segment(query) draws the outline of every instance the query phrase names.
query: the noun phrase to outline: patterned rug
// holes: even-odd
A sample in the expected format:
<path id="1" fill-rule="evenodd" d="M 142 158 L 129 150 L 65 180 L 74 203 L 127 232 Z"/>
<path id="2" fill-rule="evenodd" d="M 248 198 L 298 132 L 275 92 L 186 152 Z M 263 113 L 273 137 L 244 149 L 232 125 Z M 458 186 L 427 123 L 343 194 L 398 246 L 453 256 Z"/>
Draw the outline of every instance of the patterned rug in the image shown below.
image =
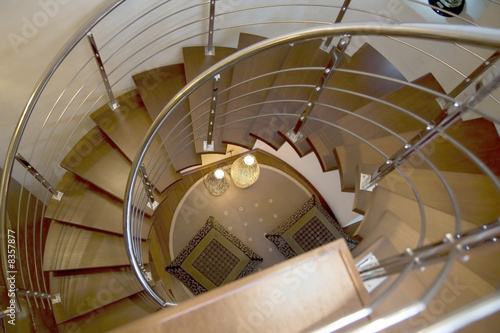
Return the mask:
<path id="1" fill-rule="evenodd" d="M 265 165 L 261 165 L 260 177 L 257 182 L 248 188 L 242 190 L 232 184 L 228 191 L 217 197 L 212 196 L 206 189 L 202 179 L 195 183 L 182 199 L 174 215 L 171 232 L 170 243 L 170 255 L 174 258 L 179 255 L 190 241 L 205 224 L 209 216 L 213 216 L 221 225 L 262 258 L 263 262 L 259 264 L 257 270 L 265 269 L 286 259 L 272 242 L 265 238 L 265 234 L 270 232 L 276 228 L 301 206 L 312 195 L 301 184 L 281 171 Z"/>

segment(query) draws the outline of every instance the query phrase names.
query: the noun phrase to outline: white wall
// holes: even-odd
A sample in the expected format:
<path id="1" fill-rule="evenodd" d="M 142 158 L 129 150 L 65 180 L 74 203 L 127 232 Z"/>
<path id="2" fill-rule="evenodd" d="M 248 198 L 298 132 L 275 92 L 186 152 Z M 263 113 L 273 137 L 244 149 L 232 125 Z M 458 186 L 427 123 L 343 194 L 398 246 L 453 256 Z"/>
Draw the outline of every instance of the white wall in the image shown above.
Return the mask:
<path id="1" fill-rule="evenodd" d="M 72 1 L 66 0 L 29 0 L 25 1 L 11 0 L 1 0 L 0 5 L 0 29 L 3 33 L 0 45 L 0 110 L 1 114 L 0 129 L 0 162 L 3 167 L 6 150 L 16 124 L 36 84 L 47 65 L 67 40 L 104 1 L 100 0 Z"/>

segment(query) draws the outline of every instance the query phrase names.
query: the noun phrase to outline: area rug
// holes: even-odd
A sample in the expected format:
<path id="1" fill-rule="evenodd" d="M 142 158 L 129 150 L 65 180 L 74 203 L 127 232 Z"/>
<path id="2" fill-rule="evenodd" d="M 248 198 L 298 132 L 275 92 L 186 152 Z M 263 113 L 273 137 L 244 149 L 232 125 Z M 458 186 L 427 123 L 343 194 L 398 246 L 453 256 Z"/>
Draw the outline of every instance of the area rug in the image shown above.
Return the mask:
<path id="1" fill-rule="evenodd" d="M 260 177 L 256 183 L 244 190 L 233 185 L 223 194 L 217 197 L 211 195 L 205 187 L 201 178 L 188 191 L 182 199 L 175 212 L 172 223 L 170 241 L 169 245 L 171 258 L 176 258 L 190 241 L 205 224 L 209 216 L 213 216 L 222 226 L 239 239 L 264 260 L 258 265 L 257 270 L 261 270 L 286 260 L 277 247 L 264 236 L 276 228 L 313 195 L 297 181 L 280 170 L 264 165 L 260 165 Z"/>

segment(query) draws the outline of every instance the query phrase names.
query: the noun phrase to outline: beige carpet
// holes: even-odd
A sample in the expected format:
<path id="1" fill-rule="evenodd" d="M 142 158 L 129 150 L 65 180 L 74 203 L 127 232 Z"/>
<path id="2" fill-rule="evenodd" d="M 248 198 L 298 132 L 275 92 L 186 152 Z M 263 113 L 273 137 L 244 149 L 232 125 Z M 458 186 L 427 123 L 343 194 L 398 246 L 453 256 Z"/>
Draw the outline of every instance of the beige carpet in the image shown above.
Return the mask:
<path id="1" fill-rule="evenodd" d="M 281 171 L 265 165 L 261 165 L 260 177 L 256 183 L 249 188 L 241 189 L 232 184 L 227 192 L 217 197 L 212 196 L 205 187 L 202 179 L 195 183 L 182 199 L 174 215 L 169 246 L 172 258 L 179 254 L 197 232 L 205 223 L 208 217 L 212 216 L 230 232 L 264 259 L 257 270 L 266 268 L 285 260 L 274 244 L 265 238 L 264 234 L 270 232 L 299 208 L 312 195 L 300 184 L 295 180 Z"/>

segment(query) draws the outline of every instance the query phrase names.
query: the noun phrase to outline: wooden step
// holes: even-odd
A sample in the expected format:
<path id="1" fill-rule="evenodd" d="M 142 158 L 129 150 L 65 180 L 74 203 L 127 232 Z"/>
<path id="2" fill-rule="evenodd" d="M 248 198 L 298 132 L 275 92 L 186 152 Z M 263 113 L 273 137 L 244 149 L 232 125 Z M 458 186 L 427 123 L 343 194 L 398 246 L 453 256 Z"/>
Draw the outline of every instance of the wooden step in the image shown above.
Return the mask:
<path id="1" fill-rule="evenodd" d="M 344 240 L 338 240 L 269 268 L 233 282 L 188 300 L 178 305 L 119 328 L 114 332 L 163 331 L 196 332 L 209 330 L 215 332 L 250 332 L 255 330 L 269 332 L 296 332 L 311 331 L 316 327 L 329 323 L 365 306 L 370 301 L 355 267 L 350 253 Z M 216 314 L 224 314 L 223 318 Z"/>
<path id="2" fill-rule="evenodd" d="M 175 170 L 178 172 L 184 169 L 201 164 L 201 157 L 196 153 L 189 114 L 190 109 L 188 100 L 181 103 L 178 107 L 169 114 L 165 123 L 160 130 L 159 134 L 163 140 L 165 148 L 168 153 L 167 160 L 172 162 Z M 148 111 L 152 119 L 155 119 L 175 94 L 186 85 L 185 69 L 183 64 L 178 64 L 158 68 L 132 76 Z"/>
<path id="3" fill-rule="evenodd" d="M 143 292 L 131 296 L 105 306 L 99 309 L 65 322 L 58 325 L 58 331 L 61 333 L 84 332 L 106 332 L 128 323 L 145 317 L 157 311 L 157 307 L 152 306 L 152 304 L 144 299 Z"/>
<path id="4" fill-rule="evenodd" d="M 398 217 L 400 222 L 404 222 L 404 225 L 419 233 L 421 229 L 422 219 L 422 214 L 417 201 L 391 191 L 381 186 L 374 188 L 372 199 L 363 219 L 357 232 L 361 237 L 365 238 L 370 232 L 374 232 L 386 211 Z M 454 216 L 424 204 L 423 208 L 427 222 L 425 238 L 427 243 L 441 241 L 443 237 L 446 233 L 455 233 L 456 220 Z M 386 235 L 396 247 L 399 252 L 403 252 L 406 247 L 415 248 L 417 244 L 414 237 L 404 248 L 400 248 L 396 242 L 396 236 L 391 233 L 387 233 Z M 477 228 L 477 226 L 465 220 L 461 220 L 461 232 L 469 231 Z M 392 222 L 393 226 L 399 228 L 400 223 Z"/>
<path id="5" fill-rule="evenodd" d="M 339 166 L 331 155 L 335 147 L 359 142 L 358 138 L 348 132 L 332 127 L 326 128 L 314 131 L 309 128 L 310 133 L 307 138 L 320 162 L 326 170 L 333 170 Z M 403 107 L 428 120 L 433 120 L 442 114 L 441 110 L 434 97 L 417 89 L 404 86 L 384 96 L 379 96 L 382 100 Z M 376 102 L 370 102 L 354 112 L 356 114 L 387 127 L 398 133 L 406 132 L 423 129 L 425 125 L 384 104 Z M 329 118 L 332 123 L 367 140 L 390 135 L 385 130 L 353 115 L 342 114 L 335 117 L 336 111 L 330 109 L 330 113 L 324 112 L 322 116 Z M 430 73 L 412 82 L 421 86 L 437 91 L 442 92 L 442 88 Z M 414 100 L 415 95 L 420 96 Z"/>
<path id="6" fill-rule="evenodd" d="M 415 248 L 420 236 L 420 217 L 414 201 L 380 187 L 374 190 L 374 197 L 359 230 L 359 234 L 363 237 L 363 241 L 368 238 L 372 239 L 384 236 L 389 239 L 399 253 L 405 252 L 406 248 Z M 494 290 L 498 283 L 498 276 L 492 279 L 491 272 L 500 271 L 500 253 L 494 252 L 490 255 L 496 258 L 481 266 L 474 263 L 470 265 L 466 262 L 458 262 L 454 265 L 462 270 L 464 278 L 477 279 L 477 284 L 470 286 L 473 291 L 475 287 Z M 426 237 L 424 239 L 424 244 L 428 244 L 442 241 L 445 234 L 450 233 L 454 234 L 455 221 L 453 217 L 431 207 L 425 207 L 428 221 Z M 462 220 L 462 233 L 478 227 Z M 475 252 L 471 252 L 472 259 Z"/>
<path id="7" fill-rule="evenodd" d="M 265 75 L 281 69 L 291 49 L 290 45 L 283 45 L 261 53 L 245 60 L 235 65 L 233 73 L 232 84 L 232 88 L 230 92 L 230 101 L 228 105 L 228 112 L 225 118 L 226 125 L 224 129 L 224 141 L 230 143 L 249 148 L 252 148 L 255 141 L 255 137 L 249 136 L 249 132 L 256 133 L 252 130 L 257 125 L 259 129 L 269 123 L 269 118 L 264 119 L 264 124 L 260 124 L 260 120 L 254 118 L 267 106 L 262 104 L 268 97 L 270 90 L 266 89 L 276 85 L 277 74 Z M 243 33 L 239 35 L 238 51 L 267 38 Z"/>
<path id="8" fill-rule="evenodd" d="M 440 172 L 455 197 L 459 211 L 463 219 L 479 226 L 493 222 L 500 216 L 500 193 L 488 177 L 481 174 L 460 173 L 447 171 Z M 409 169 L 404 164 L 402 167 L 418 193 L 424 204 L 437 209 L 451 215 L 455 214 L 454 208 L 450 196 L 441 180 L 435 172 L 431 170 L 413 168 Z M 379 182 L 379 186 L 414 200 L 415 196 L 412 189 L 408 183 L 399 172 L 393 171 L 389 175 Z"/>
<path id="9" fill-rule="evenodd" d="M 63 177 L 57 187 L 58 190 L 64 193 L 61 201 L 51 200 L 48 205 L 44 217 L 46 218 L 94 229 L 123 235 L 123 206 L 122 202 L 84 181 L 68 171 Z M 152 224 L 154 219 L 145 217 L 144 222 L 144 226 L 142 235 L 143 239 L 147 239 Z"/>
<path id="10" fill-rule="evenodd" d="M 342 191 L 353 192 L 355 191 L 355 185 L 357 177 L 356 166 L 362 164 L 381 165 L 385 163 L 387 159 L 380 153 L 376 149 L 365 143 L 360 143 L 343 146 L 339 146 L 334 149 L 334 155 L 337 159 Z M 392 156 L 396 152 L 403 147 L 405 143 L 397 138 L 392 136 L 390 137 L 386 137 L 374 139 L 369 141 L 372 145 L 376 147 L 388 156 Z M 399 134 L 406 140 L 410 140 L 418 133 L 418 131 Z"/>
<path id="11" fill-rule="evenodd" d="M 269 99 L 274 100 L 298 100 L 305 101 L 309 100 L 314 91 L 314 88 L 318 83 L 331 57 L 329 53 L 319 48 L 323 44 L 323 39 L 306 41 L 294 44 L 282 69 L 301 68 L 315 68 L 317 69 L 300 70 L 289 72 L 280 73 L 276 82 L 276 86 L 303 85 L 307 85 L 310 87 L 290 87 L 274 90 L 270 93 Z M 278 109 L 287 109 L 287 111 L 296 113 L 296 117 L 286 117 L 282 120 L 283 124 L 280 126 L 279 133 L 294 149 L 301 158 L 313 151 L 307 140 L 307 135 L 294 142 L 287 137 L 286 133 L 294 127 L 305 107 L 303 102 L 298 109 L 296 103 L 289 103 L 283 102 L 279 104 Z M 348 60 L 349 56 L 345 55 L 341 62 L 341 64 Z"/>
<path id="12" fill-rule="evenodd" d="M 386 95 L 381 98 L 384 102 L 390 103 L 407 110 L 428 122 L 430 122 L 442 116 L 443 112 L 438 104 L 434 95 L 409 86 L 403 86 L 395 91 Z M 356 115 L 362 116 L 377 123 L 397 133 L 401 133 L 424 129 L 426 124 L 386 104 L 376 102 L 372 102 L 355 111 Z M 366 121 L 358 119 L 353 115 L 348 115 L 335 122 L 340 126 L 366 139 L 372 139 L 389 135 L 387 131 Z M 427 88 L 440 93 L 446 93 L 432 74 L 427 74 L 411 83 Z M 341 131 L 341 141 L 332 143 L 335 145 L 349 144 L 359 142 L 359 140 L 347 132 Z"/>
<path id="13" fill-rule="evenodd" d="M 479 159 L 497 175 L 500 175 L 500 139 L 494 124 L 489 120 L 481 118 L 464 121 L 460 121 L 448 129 L 446 133 L 456 140 Z M 441 138 L 437 138 L 433 143 L 429 144 L 421 150 L 440 170 L 448 171 L 470 173 L 483 173 L 480 168 L 458 149 L 447 141 Z M 418 158 L 412 160 L 412 165 L 426 167 L 427 164 L 419 163 Z"/>
<path id="14" fill-rule="evenodd" d="M 143 139 L 152 122 L 151 118 L 146 109 L 137 89 L 135 89 L 117 98 L 120 106 L 117 110 L 111 110 L 107 104 L 94 112 L 91 117 L 99 127 L 124 155 L 131 163 L 139 149 Z M 162 175 L 162 177 L 155 182 L 155 189 L 161 193 L 168 187 L 181 179 L 180 174 L 176 173 L 174 168 L 171 164 Z M 165 154 L 160 137 L 156 137 L 146 155 L 144 161 L 144 165 L 154 164 L 153 157 L 153 153 L 159 150 L 160 157 Z"/>
<path id="15" fill-rule="evenodd" d="M 341 91 L 334 90 L 337 89 L 350 91 L 377 98 L 384 96 L 402 87 L 402 85 L 398 83 L 364 75 L 341 72 L 335 72 L 330 77 L 326 87 L 321 94 L 313 110 L 312 115 L 316 118 L 331 122 L 335 122 L 348 114 L 322 105 L 330 105 L 348 112 L 353 112 L 372 102 L 371 99 Z M 365 42 L 351 58 L 340 66 L 343 69 L 354 70 L 371 74 L 380 75 L 399 80 L 406 81 L 402 74 L 379 52 L 369 44 Z M 302 130 L 307 137 L 324 127 L 324 123 L 312 121 L 308 121 Z"/>
<path id="16" fill-rule="evenodd" d="M 420 297 L 427 290 L 417 275 L 421 273 L 413 270 L 402 283 L 397 286 L 393 293 L 374 310 L 373 318 L 383 315 L 409 304 Z M 391 242 L 386 236 L 376 237 L 370 235 L 356 246 L 352 251 L 355 263 L 359 263 L 365 256 L 372 252 L 380 263 L 381 260 L 400 254 Z M 377 287 L 370 293 L 371 299 L 376 299 L 386 291 L 396 280 L 399 275 L 390 275 Z M 393 332 L 395 333 L 412 331 L 412 326 L 409 321 L 405 321 L 397 325 L 384 330 L 384 332 Z M 425 317 L 421 315 L 416 315 L 413 320 L 421 320 Z"/>
<path id="17" fill-rule="evenodd" d="M 102 307 L 139 292 L 143 290 L 134 273 L 129 267 L 120 267 L 118 268 L 109 268 L 89 270 L 58 272 L 52 272 L 50 279 L 50 287 L 51 293 L 55 294 L 60 293 L 62 302 L 53 306 L 54 315 L 58 324 L 98 309 Z"/>
<path id="18" fill-rule="evenodd" d="M 190 117 L 194 132 L 196 151 L 198 153 L 208 153 L 203 148 L 203 141 L 207 140 L 207 133 L 211 103 L 211 99 L 213 88 L 213 79 L 203 85 L 189 96 L 189 102 L 191 109 Z M 234 48 L 220 47 L 215 47 L 215 55 L 205 55 L 205 47 L 188 47 L 183 49 L 183 53 L 186 76 L 188 82 L 218 62 L 236 51 Z M 214 124 L 214 128 L 221 127 L 224 123 L 224 116 L 227 106 L 225 103 L 228 99 L 229 93 L 227 89 L 231 84 L 233 70 L 232 68 L 221 73 L 219 82 L 218 91 L 216 117 Z M 223 128 L 219 129 L 215 129 L 213 133 L 214 149 L 213 153 L 226 154 L 227 144 L 222 143 L 222 136 Z"/>
<path id="19" fill-rule="evenodd" d="M 329 144 L 328 132 L 321 130 L 306 138 L 322 168 L 323 172 L 333 171 L 338 169 L 337 157 L 334 155 L 333 150 Z"/>
<path id="20" fill-rule="evenodd" d="M 462 144 L 478 157 L 497 174 L 500 174 L 500 140 L 492 123 L 484 119 L 475 119 L 455 124 L 446 132 Z M 347 191 L 354 191 L 356 178 L 355 166 L 361 164 L 369 164 L 381 166 L 387 159 L 366 143 L 360 143 L 336 147 L 333 154 L 336 156 L 341 178 L 342 190 Z M 450 143 L 442 138 L 438 138 L 420 150 L 439 170 L 445 172 L 475 174 L 482 175 L 479 168 L 467 157 Z M 399 138 L 386 136 L 368 141 L 377 147 L 390 157 L 405 145 Z M 420 155 L 416 155 L 405 162 L 405 169 L 409 170 L 420 169 L 432 170 L 430 166 Z M 415 136 L 418 132 L 400 133 L 404 139 L 408 140 Z M 481 183 L 487 183 L 486 179 Z M 492 192 L 491 188 L 486 192 Z"/>
<path id="21" fill-rule="evenodd" d="M 327 83 L 327 87 L 342 89 L 355 92 L 374 97 L 381 97 L 401 87 L 401 84 L 373 77 L 341 72 L 334 72 Z M 367 73 L 381 75 L 391 78 L 406 81 L 404 77 L 385 57 L 369 44 L 365 43 L 349 60 L 342 64 L 341 68 L 354 70 Z M 326 89 L 319 99 L 318 103 L 329 105 L 334 105 L 339 108 L 350 111 L 355 111 L 364 106 L 372 102 L 372 100 L 338 91 Z M 325 110 L 320 108 L 314 112 L 318 115 L 323 115 L 322 111 L 326 111 L 327 117 L 323 118 L 332 122 L 331 110 Z"/>
<path id="22" fill-rule="evenodd" d="M 274 86 L 277 88 L 270 91 L 266 99 L 270 104 L 263 105 L 259 114 L 262 117 L 254 121 L 253 133 L 260 137 L 266 136 L 272 138 L 278 133 L 282 138 L 275 138 L 279 143 L 282 139 L 288 141 L 297 152 L 299 156 L 304 156 L 310 150 L 307 143 L 304 144 L 303 139 L 296 145 L 305 147 L 296 147 L 284 134 L 294 127 L 300 114 L 303 110 L 306 102 L 310 97 L 316 84 L 323 73 L 323 69 L 327 64 L 330 58 L 327 52 L 320 49 L 323 40 L 310 40 L 293 44 L 293 45 L 282 67 L 283 72 L 277 75 Z M 265 129 L 271 129 L 267 135 L 257 133 L 261 132 L 265 133 Z M 316 70 L 312 69 L 304 70 L 304 68 L 317 68 Z M 293 114 L 293 116 L 287 115 L 285 114 Z"/>
<path id="23" fill-rule="evenodd" d="M 98 127 L 94 127 L 79 141 L 67 155 L 61 163 L 62 167 L 119 199 L 123 200 L 127 181 L 130 170 L 130 164 L 124 156 L 108 142 L 106 136 Z"/>
<path id="24" fill-rule="evenodd" d="M 44 263 L 43 270 L 48 271 L 69 270 L 102 267 L 107 267 L 126 266 L 131 264 L 126 253 L 123 237 L 102 232 L 89 230 L 61 223 L 53 220 L 50 225 L 44 252 Z M 144 262 L 148 262 L 148 243 L 143 241 L 143 258 Z"/>
<path id="25" fill-rule="evenodd" d="M 437 318 L 453 311 L 479 298 L 494 292 L 498 283 L 498 276 L 494 285 L 490 284 L 485 273 L 491 270 L 498 271 L 498 254 L 496 260 L 489 261 L 484 267 L 472 266 L 467 263 L 463 263 L 457 260 L 454 264 L 450 273 L 441 287 L 430 302 L 426 310 L 417 317 L 411 319 L 407 322 L 415 329 L 422 328 L 425 324 L 433 321 Z M 408 224 L 416 212 L 411 209 L 402 201 L 396 202 L 394 195 L 389 205 L 383 207 L 383 201 L 376 198 L 370 208 L 377 216 L 372 216 L 368 211 L 366 217 L 371 221 L 364 221 L 364 226 L 361 230 L 361 234 L 365 236 L 363 241 L 370 239 L 375 239 L 383 236 L 388 238 L 399 253 L 403 253 L 408 248 L 414 248 L 420 236 L 415 227 Z M 425 291 L 429 288 L 442 269 L 442 263 L 426 267 L 425 271 L 413 274 L 424 286 Z M 488 331 L 489 320 L 479 322 L 480 331 Z M 443 238 L 444 233 L 439 237 L 433 233 L 429 235 L 434 239 Z M 498 325 L 499 319 L 496 315 L 493 327 Z M 440 224 L 441 220 L 429 219 L 436 224 Z M 406 331 L 395 326 L 395 332 Z M 387 192 L 380 191 L 377 198 Z M 426 238 L 424 243 L 430 243 L 430 239 Z M 407 295 L 411 295 L 411 289 L 406 291 Z M 475 256 L 472 251 L 470 257 Z M 453 232 L 449 228 L 447 232 Z M 364 247 L 362 242 L 359 246 Z"/>

